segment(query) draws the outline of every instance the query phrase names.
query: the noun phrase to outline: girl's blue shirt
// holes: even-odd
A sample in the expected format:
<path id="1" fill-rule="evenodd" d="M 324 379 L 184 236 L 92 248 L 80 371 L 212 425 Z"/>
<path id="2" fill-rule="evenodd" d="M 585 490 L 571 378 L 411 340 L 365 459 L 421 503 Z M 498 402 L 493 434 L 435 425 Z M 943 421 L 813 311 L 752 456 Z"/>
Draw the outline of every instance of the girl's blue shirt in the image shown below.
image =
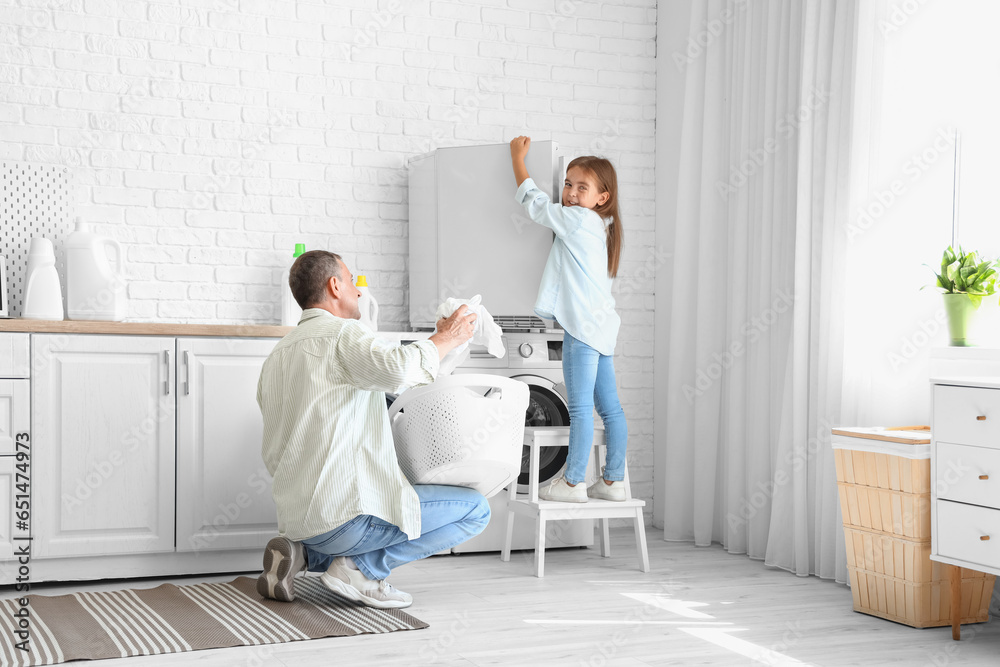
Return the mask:
<path id="1" fill-rule="evenodd" d="M 607 275 L 606 221 L 592 210 L 577 206 L 567 207 L 555 203 L 528 178 L 518 188 L 515 198 L 525 208 L 531 220 L 553 230 L 556 235 L 545 266 L 535 306 L 535 313 L 542 318 L 556 320 L 571 335 L 604 355 L 613 356 L 620 323 L 611 291 L 613 280 Z"/>

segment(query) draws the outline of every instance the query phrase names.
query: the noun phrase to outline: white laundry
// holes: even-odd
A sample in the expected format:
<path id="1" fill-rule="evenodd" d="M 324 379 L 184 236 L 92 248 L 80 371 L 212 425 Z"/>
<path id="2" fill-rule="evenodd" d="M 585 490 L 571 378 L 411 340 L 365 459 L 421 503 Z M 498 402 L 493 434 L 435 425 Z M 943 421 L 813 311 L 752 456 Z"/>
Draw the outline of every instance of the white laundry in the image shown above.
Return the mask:
<path id="1" fill-rule="evenodd" d="M 481 295 L 476 294 L 472 299 L 464 300 L 451 297 L 447 299 L 438 307 L 436 314 L 437 319 L 448 317 L 463 305 L 468 306 L 468 312 L 477 314 L 472 338 L 449 352 L 441 361 L 438 376 L 448 375 L 469 357 L 469 344 L 475 344 L 485 346 L 489 354 L 497 358 L 504 357 L 505 349 L 502 337 L 502 330 L 494 321 L 491 315 L 481 303 Z"/>

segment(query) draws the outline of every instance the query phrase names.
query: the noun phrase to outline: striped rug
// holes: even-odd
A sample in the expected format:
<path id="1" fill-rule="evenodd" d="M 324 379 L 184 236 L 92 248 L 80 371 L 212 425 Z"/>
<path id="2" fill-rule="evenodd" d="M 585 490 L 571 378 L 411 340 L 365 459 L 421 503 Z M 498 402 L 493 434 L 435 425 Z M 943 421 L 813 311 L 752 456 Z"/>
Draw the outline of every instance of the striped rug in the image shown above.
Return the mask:
<path id="1" fill-rule="evenodd" d="M 88 592 L 50 597 L 32 594 L 23 608 L 16 599 L 0 600 L 0 665 L 24 666 L 57 664 L 73 660 L 145 656 L 225 647 L 262 645 L 327 637 L 427 628 L 427 624 L 399 610 L 375 610 L 344 599 L 328 591 L 315 576 L 296 578 L 296 602 L 284 603 L 262 598 L 255 590 L 256 578 L 240 577 L 230 582 L 182 585 L 165 584 L 155 588 L 100 592 Z M 17 647 L 27 636 L 27 643 Z"/>

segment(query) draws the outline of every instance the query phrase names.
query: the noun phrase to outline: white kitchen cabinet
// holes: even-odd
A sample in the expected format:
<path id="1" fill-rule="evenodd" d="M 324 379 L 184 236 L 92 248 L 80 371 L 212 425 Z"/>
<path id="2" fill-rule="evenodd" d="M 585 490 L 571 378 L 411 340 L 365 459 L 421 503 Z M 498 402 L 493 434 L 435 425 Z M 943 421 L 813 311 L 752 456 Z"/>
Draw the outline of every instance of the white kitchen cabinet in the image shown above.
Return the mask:
<path id="1" fill-rule="evenodd" d="M 174 551 L 175 457 L 175 338 L 152 336 L 98 336 L 33 333 L 31 361 L 33 444 L 33 556 L 37 559 L 73 556 L 152 553 Z"/>
<path id="2" fill-rule="evenodd" d="M 4 561 L 13 558 L 15 548 L 14 543 L 14 536 L 20 532 L 16 530 L 15 488 L 16 482 L 15 478 L 17 470 L 15 456 L 1 456 L 0 461 L 0 561 Z M 0 562 L 0 568 L 3 568 L 4 564 Z"/>
<path id="3" fill-rule="evenodd" d="M 25 535 L 28 531 L 16 529 L 16 512 L 27 508 L 30 520 L 30 506 L 23 503 L 25 494 L 16 490 L 17 483 L 22 484 L 22 490 L 30 490 L 32 467 L 29 427 L 30 419 L 29 380 L 25 379 L 0 380 L 0 562 L 12 558 L 15 548 L 13 539 L 15 535 Z M 29 445 L 20 447 L 22 453 L 21 461 L 16 457 L 18 440 Z M 21 477 L 17 478 L 18 464 L 21 464 Z M 16 500 L 17 493 L 23 496 Z"/>
<path id="4" fill-rule="evenodd" d="M 213 551 L 229 549 L 261 549 L 277 532 L 276 510 L 271 493 L 271 481 L 261 459 L 262 418 L 256 402 L 256 389 L 262 365 L 278 339 L 179 338 L 177 344 L 178 363 L 177 382 L 177 551 Z"/>
<path id="5" fill-rule="evenodd" d="M 16 536 L 26 536 L 28 531 L 18 527 L 18 512 L 27 511 L 26 517 L 30 519 L 30 505 L 21 491 L 30 490 L 29 482 L 32 471 L 30 440 L 30 389 L 29 370 L 29 335 L 22 333 L 2 333 L 0 337 L 0 573 L 9 565 L 16 571 L 16 564 L 3 563 L 14 557 Z M 19 440 L 29 445 L 21 447 L 21 461 L 16 458 Z M 18 482 L 22 485 L 20 492 L 17 488 Z"/>
<path id="6" fill-rule="evenodd" d="M 29 432 L 30 408 L 30 381 L 26 379 L 1 379 L 0 384 L 0 456 L 16 454 L 15 440 L 18 433 L 25 433 Z"/>
<path id="7" fill-rule="evenodd" d="M 29 333 L 0 333 L 0 378 L 10 379 L 15 378 L 29 378 Z"/>

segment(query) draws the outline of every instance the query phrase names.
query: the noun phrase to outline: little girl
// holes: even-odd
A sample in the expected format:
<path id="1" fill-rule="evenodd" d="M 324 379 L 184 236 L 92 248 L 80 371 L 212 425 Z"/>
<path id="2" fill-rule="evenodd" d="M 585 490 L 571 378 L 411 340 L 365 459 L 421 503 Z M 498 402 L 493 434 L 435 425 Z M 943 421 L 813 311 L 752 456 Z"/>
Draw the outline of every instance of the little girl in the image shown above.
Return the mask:
<path id="1" fill-rule="evenodd" d="M 530 146 L 530 137 L 520 136 L 510 142 L 513 169 L 518 188 L 515 197 L 534 221 L 552 229 L 556 235 L 544 270 L 534 311 L 541 317 L 558 321 L 564 330 L 563 371 L 568 392 L 570 417 L 570 441 L 565 473 L 539 492 L 540 499 L 582 503 L 591 498 L 620 501 L 625 500 L 624 479 L 627 426 L 617 393 L 613 357 L 620 321 L 611 292 L 613 278 L 617 275 L 623 235 L 617 200 L 617 178 L 613 165 L 606 159 L 590 156 L 575 158 L 568 167 L 560 204 L 554 204 L 531 180 L 524 161 Z M 593 440 L 593 412 L 595 404 L 605 426 L 607 456 L 601 479 L 586 490 L 583 484 Z"/>

